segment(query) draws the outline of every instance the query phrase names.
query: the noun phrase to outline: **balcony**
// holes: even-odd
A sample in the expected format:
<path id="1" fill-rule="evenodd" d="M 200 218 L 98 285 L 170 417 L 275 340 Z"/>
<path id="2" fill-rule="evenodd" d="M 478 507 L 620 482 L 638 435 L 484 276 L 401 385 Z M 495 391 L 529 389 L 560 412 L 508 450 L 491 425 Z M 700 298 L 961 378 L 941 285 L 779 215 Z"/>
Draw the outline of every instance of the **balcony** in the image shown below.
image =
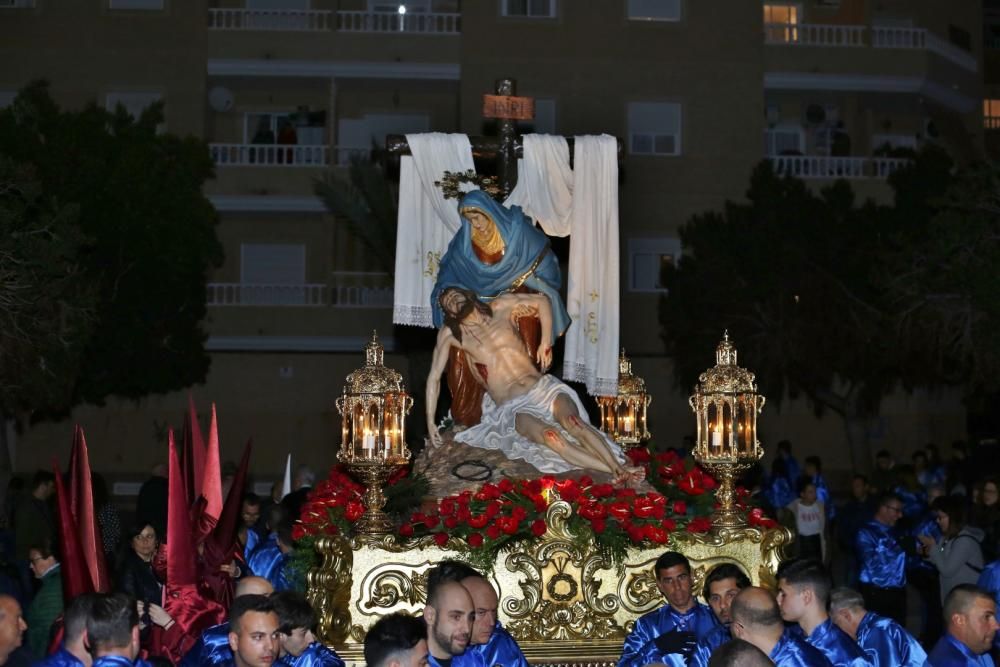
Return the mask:
<path id="1" fill-rule="evenodd" d="M 208 29 L 213 30 L 244 31 L 335 31 L 361 33 L 395 33 L 429 35 L 459 35 L 461 14 L 448 12 L 415 12 L 403 14 L 393 11 L 350 11 L 267 9 L 234 9 L 212 8 L 208 10 Z"/>
<path id="2" fill-rule="evenodd" d="M 213 143 L 208 145 L 214 163 L 220 167 L 326 167 L 329 163 L 329 148 L 323 145 L 263 144 L 241 144 Z"/>
<path id="3" fill-rule="evenodd" d="M 330 283 L 280 284 L 213 283 L 207 285 L 208 290 L 207 305 L 215 307 L 321 307 L 375 309 L 391 309 L 393 304 L 393 288 L 388 274 L 376 272 L 352 272 L 343 271 L 332 273 Z"/>
<path id="4" fill-rule="evenodd" d="M 884 180 L 901 166 L 909 163 L 908 159 L 880 157 L 838 157 L 809 155 L 805 156 L 787 155 L 770 155 L 766 158 L 771 161 L 773 168 L 778 175 L 787 175 L 806 180 L 833 180 L 837 179 L 858 180 Z"/>
<path id="5" fill-rule="evenodd" d="M 896 49 L 903 50 L 921 50 L 933 53 L 965 69 L 974 72 L 978 70 L 978 63 L 973 55 L 957 47 L 925 29 L 900 27 L 781 23 L 765 23 L 764 28 L 766 44 L 773 45 L 810 46 L 818 47 Z"/>

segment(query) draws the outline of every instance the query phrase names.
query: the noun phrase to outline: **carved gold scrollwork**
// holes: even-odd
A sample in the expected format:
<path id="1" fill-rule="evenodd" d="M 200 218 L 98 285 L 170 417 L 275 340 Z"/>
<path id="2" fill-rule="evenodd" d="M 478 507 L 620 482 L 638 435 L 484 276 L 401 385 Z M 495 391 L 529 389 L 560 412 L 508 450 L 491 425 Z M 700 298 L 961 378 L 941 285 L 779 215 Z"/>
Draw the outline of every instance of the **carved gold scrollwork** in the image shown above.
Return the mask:
<path id="1" fill-rule="evenodd" d="M 652 561 L 628 567 L 620 582 L 619 593 L 623 607 L 632 613 L 641 614 L 649 611 L 656 606 L 661 598 L 661 594 L 651 573 Z"/>
<path id="2" fill-rule="evenodd" d="M 317 541 L 316 548 L 322 559 L 320 569 L 307 572 L 308 599 L 315 609 L 320 620 L 318 630 L 320 638 L 327 643 L 343 642 L 348 636 L 351 619 L 349 609 L 350 593 L 352 581 L 353 553 L 349 542 L 339 537 L 325 537 Z"/>

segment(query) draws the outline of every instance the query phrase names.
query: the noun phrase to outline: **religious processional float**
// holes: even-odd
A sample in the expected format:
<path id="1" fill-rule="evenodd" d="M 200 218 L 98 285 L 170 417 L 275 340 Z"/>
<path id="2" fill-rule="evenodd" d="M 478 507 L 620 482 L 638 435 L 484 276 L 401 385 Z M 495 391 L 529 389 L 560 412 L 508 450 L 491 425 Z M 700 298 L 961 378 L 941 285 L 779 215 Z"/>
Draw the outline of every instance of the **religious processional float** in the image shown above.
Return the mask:
<path id="1" fill-rule="evenodd" d="M 645 416 L 651 399 L 618 344 L 617 141 L 610 137 L 574 137 L 574 168 L 570 169 L 566 138 L 514 134 L 514 119 L 531 116 L 531 99 L 513 96 L 513 82 L 505 79 L 485 102 L 500 126 L 500 139 L 425 134 L 389 139 L 402 157 L 394 319 L 397 323 L 438 327 L 439 333 L 427 387 L 430 440 L 414 463 L 406 443 L 405 422 L 413 403 L 400 374 L 384 365 L 383 349 L 374 334 L 365 351 L 365 365 L 349 375 L 337 407 L 343 419 L 338 464 L 310 496 L 295 527 L 297 564 L 307 571 L 308 595 L 320 616 L 319 636 L 349 663 L 361 664 L 364 633 L 379 617 L 399 610 L 419 615 L 425 603 L 427 571 L 443 559 L 465 560 L 485 573 L 500 594 L 499 618 L 533 664 L 615 662 L 635 619 L 662 604 L 651 566 L 667 548 L 683 552 L 692 562 L 695 592 L 709 569 L 724 562 L 738 563 L 756 584 L 770 585 L 792 533 L 747 504 L 747 492 L 734 482 L 764 455 L 757 437 L 757 417 L 764 404 L 752 374 L 737 365 L 737 351 L 726 334 L 716 349 L 716 365 L 703 373 L 689 401 L 697 419 L 694 458 L 652 449 Z M 565 340 L 563 378 L 584 382 L 601 407 L 600 431 L 590 426 L 575 391 L 547 374 L 553 341 Z M 567 305 L 560 296 L 561 277 L 545 236 L 532 221 L 551 235 L 571 235 Z M 451 418 L 440 428 L 434 422 L 440 378 L 445 369 L 452 394 Z M 497 157 L 500 182 L 474 174 L 473 148 L 478 156 Z M 518 156 L 521 164 L 517 188 L 511 187 Z M 464 191 L 469 181 L 483 189 Z"/>

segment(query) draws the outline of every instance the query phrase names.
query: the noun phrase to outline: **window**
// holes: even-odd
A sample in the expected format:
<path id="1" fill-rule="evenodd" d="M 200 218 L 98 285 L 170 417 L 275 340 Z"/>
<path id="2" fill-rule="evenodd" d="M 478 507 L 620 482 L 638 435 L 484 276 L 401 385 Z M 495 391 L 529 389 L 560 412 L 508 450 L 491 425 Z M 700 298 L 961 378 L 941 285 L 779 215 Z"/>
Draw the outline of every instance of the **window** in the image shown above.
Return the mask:
<path id="1" fill-rule="evenodd" d="M 292 126 L 291 117 L 291 112 L 249 112 L 244 114 L 244 138 L 243 143 L 264 144 L 274 144 L 279 132 Z"/>
<path id="2" fill-rule="evenodd" d="M 543 18 L 554 18 L 556 15 L 556 0 L 501 0 L 501 12 L 503 16 L 516 17 Z"/>
<path id="3" fill-rule="evenodd" d="M 984 99 L 983 106 L 984 127 L 987 129 L 1000 129 L 1000 99 Z"/>
<path id="4" fill-rule="evenodd" d="M 160 10 L 164 9 L 164 0 L 108 0 L 109 9 L 142 10 Z"/>
<path id="5" fill-rule="evenodd" d="M 680 239 L 671 237 L 662 237 L 658 238 L 633 238 L 628 240 L 629 258 L 629 290 L 633 292 L 666 292 L 662 282 L 662 277 L 666 269 L 676 266 L 679 261 L 681 253 Z"/>
<path id="6" fill-rule="evenodd" d="M 765 38 L 768 43 L 797 43 L 799 38 L 797 25 L 799 25 L 801 12 L 798 5 L 790 4 L 765 4 L 763 8 L 764 14 Z"/>
<path id="7" fill-rule="evenodd" d="M 792 155 L 803 155 L 804 133 L 800 126 L 788 125 L 780 125 L 765 130 L 765 156 Z"/>
<path id="8" fill-rule="evenodd" d="M 679 21 L 681 12 L 681 0 L 628 0 L 628 18 L 632 20 L 653 21 Z"/>
<path id="9" fill-rule="evenodd" d="M 551 98 L 534 98 L 534 118 L 531 120 L 521 121 L 517 121 L 519 131 L 524 132 L 531 132 L 541 134 L 556 134 L 555 114 L 556 108 L 555 100 Z"/>
<path id="10" fill-rule="evenodd" d="M 305 244 L 265 244 L 243 243 L 241 247 L 241 290 L 240 301 L 244 304 L 271 305 L 293 305 L 306 304 L 305 266 Z"/>
<path id="11" fill-rule="evenodd" d="M 148 107 L 162 99 L 162 94 L 158 92 L 110 92 L 106 95 L 105 106 L 107 110 L 114 113 L 120 104 L 133 119 L 138 120 L 142 114 Z"/>
<path id="12" fill-rule="evenodd" d="M 681 105 L 676 103 L 645 103 L 633 102 L 628 105 L 629 152 L 633 154 L 664 155 L 681 155 Z"/>

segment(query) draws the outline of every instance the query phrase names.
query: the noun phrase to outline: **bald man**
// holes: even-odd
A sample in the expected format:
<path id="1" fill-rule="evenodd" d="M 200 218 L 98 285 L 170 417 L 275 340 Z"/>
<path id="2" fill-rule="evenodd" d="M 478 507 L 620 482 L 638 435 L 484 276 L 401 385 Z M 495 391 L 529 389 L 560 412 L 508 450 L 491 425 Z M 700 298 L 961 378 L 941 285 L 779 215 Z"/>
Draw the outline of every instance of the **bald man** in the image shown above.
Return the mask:
<path id="1" fill-rule="evenodd" d="M 16 599 L 10 595 L 2 594 L 0 598 L 0 665 L 6 664 L 12 653 L 22 644 L 23 636 L 27 628 L 20 605 Z"/>
<path id="2" fill-rule="evenodd" d="M 471 595 L 459 582 L 443 580 L 433 569 L 428 577 L 428 589 L 427 604 L 424 609 L 423 616 L 428 628 L 428 664 L 434 667 L 486 667 L 485 659 L 478 651 L 468 650 L 475 617 L 475 608 Z"/>
<path id="3" fill-rule="evenodd" d="M 181 661 L 178 667 L 197 667 L 221 665 L 232 662 L 234 658 L 229 643 L 230 623 L 226 622 L 207 628 Z M 268 596 L 273 593 L 273 587 L 266 578 L 254 576 L 248 576 L 240 580 L 237 584 L 234 591 L 234 599 L 246 595 L 257 595 Z"/>
<path id="4" fill-rule="evenodd" d="M 786 631 L 776 599 L 769 591 L 759 587 L 748 587 L 740 592 L 733 601 L 730 609 L 732 634 L 735 638 L 742 639 L 754 645 L 766 654 L 777 667 L 832 667 L 831 663 L 824 654 L 793 633 Z"/>

